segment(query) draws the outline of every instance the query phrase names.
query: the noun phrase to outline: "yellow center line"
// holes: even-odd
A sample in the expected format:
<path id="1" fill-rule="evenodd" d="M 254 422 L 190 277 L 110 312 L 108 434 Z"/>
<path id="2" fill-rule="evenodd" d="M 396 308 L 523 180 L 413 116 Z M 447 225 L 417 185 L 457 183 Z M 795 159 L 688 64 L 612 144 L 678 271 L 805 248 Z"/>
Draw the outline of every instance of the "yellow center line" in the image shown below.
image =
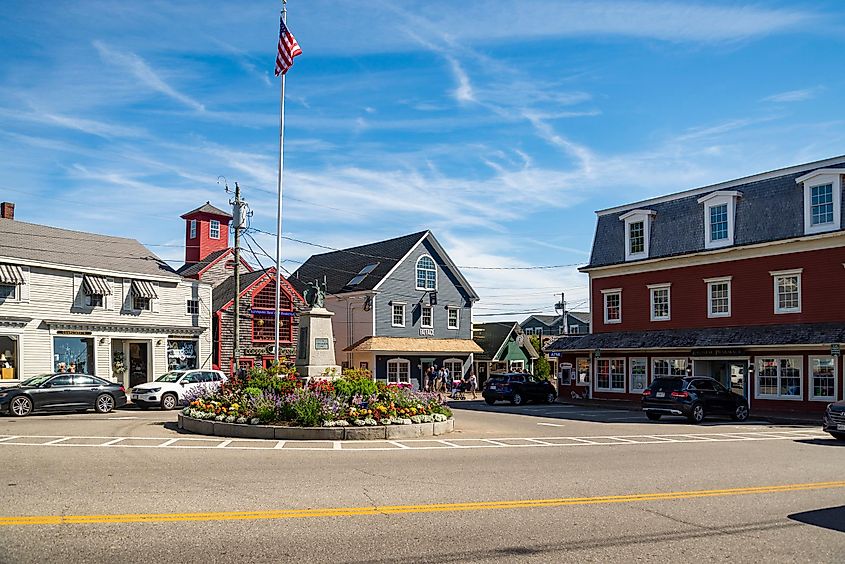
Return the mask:
<path id="1" fill-rule="evenodd" d="M 167 513 L 136 514 L 11 516 L 0 517 L 0 526 L 92 524 L 103 523 L 118 523 L 253 520 L 277 520 L 311 518 L 366 516 L 400 514 L 471 511 L 553 507 L 658 501 L 714 497 L 804 491 L 839 488 L 845 488 L 845 481 L 808 483 L 659 493 L 647 493 L 603 496 L 521 500 L 385 506 L 326 508 L 320 509 L 291 509 L 223 512 Z"/>

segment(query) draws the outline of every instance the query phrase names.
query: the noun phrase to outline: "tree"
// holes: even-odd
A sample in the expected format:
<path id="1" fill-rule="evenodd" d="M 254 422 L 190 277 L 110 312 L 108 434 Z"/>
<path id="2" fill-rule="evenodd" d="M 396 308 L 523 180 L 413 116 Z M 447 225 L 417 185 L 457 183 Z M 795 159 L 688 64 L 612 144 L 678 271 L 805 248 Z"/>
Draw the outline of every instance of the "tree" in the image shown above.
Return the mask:
<path id="1" fill-rule="evenodd" d="M 531 344 L 540 355 L 539 359 L 535 362 L 535 376 L 544 379 L 549 379 L 551 372 L 551 367 L 542 350 L 542 344 L 539 336 L 531 334 L 530 339 Z"/>

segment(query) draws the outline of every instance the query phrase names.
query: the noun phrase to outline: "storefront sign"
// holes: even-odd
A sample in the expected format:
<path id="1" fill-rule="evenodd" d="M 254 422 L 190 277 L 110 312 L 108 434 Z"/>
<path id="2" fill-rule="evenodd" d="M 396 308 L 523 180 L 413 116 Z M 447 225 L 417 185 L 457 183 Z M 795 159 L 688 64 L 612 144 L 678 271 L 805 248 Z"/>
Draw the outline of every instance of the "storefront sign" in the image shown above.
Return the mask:
<path id="1" fill-rule="evenodd" d="M 54 333 L 60 335 L 64 335 L 83 336 L 87 336 L 93 334 L 89 331 L 85 331 L 63 330 L 59 330 Z"/>
<path id="2" fill-rule="evenodd" d="M 426 329 L 421 328 L 419 331 L 420 336 L 434 336 L 434 329 L 430 328 L 426 328 Z"/>
<path id="3" fill-rule="evenodd" d="M 551 358 L 558 358 L 562 356 L 562 352 L 560 351 L 552 351 L 547 353 L 547 355 Z"/>
<path id="4" fill-rule="evenodd" d="M 315 350 L 329 350 L 329 338 L 319 337 L 321 338 L 315 338 Z"/>
<path id="5" fill-rule="evenodd" d="M 831 356 L 839 357 L 841 354 L 840 344 L 836 343 L 837 344 L 832 344 L 830 348 L 830 352 Z"/>
<path id="6" fill-rule="evenodd" d="M 253 314 L 262 315 L 275 315 L 275 309 L 256 309 L 254 308 L 249 310 L 249 313 Z M 291 317 L 295 315 L 293 312 L 285 311 L 280 311 L 279 314 L 282 317 Z"/>
<path id="7" fill-rule="evenodd" d="M 241 349 L 241 354 L 249 356 L 260 356 L 272 354 L 272 347 L 245 347 Z M 289 356 L 294 353 L 294 348 L 279 348 L 279 357 Z"/>
<path id="8" fill-rule="evenodd" d="M 742 356 L 748 353 L 742 348 L 715 348 L 713 349 L 702 349 L 693 351 L 692 355 L 697 357 L 701 356 L 708 357 L 719 357 Z"/>

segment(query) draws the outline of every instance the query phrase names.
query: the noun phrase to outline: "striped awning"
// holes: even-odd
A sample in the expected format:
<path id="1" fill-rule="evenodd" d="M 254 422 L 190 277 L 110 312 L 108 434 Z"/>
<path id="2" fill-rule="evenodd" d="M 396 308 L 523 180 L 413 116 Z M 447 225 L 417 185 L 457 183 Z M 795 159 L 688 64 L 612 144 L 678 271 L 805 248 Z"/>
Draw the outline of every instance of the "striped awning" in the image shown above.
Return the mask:
<path id="1" fill-rule="evenodd" d="M 144 280 L 132 280 L 132 291 L 136 297 L 151 299 L 158 299 L 155 289 L 152 283 Z"/>
<path id="2" fill-rule="evenodd" d="M 0 264 L 0 284 L 5 285 L 24 285 L 24 278 L 22 270 L 18 265 Z"/>
<path id="3" fill-rule="evenodd" d="M 103 296 L 112 295 L 111 287 L 106 278 L 98 276 L 89 275 L 85 274 L 83 281 L 83 288 L 86 295 L 98 295 Z"/>

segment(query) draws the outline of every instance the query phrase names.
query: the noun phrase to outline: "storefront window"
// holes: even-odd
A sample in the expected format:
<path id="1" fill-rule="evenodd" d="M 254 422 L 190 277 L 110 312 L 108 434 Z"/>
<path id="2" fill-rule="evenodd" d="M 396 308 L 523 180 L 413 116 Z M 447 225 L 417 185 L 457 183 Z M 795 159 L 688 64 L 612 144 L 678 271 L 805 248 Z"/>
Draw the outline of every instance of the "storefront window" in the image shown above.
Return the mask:
<path id="1" fill-rule="evenodd" d="M 687 375 L 686 369 L 687 367 L 687 359 L 681 358 L 676 358 L 674 359 L 654 359 L 653 364 L 652 379 L 660 377 L 668 377 L 673 376 L 682 377 Z"/>
<path id="2" fill-rule="evenodd" d="M 762 358 L 758 360 L 757 381 L 757 397 L 796 399 L 802 399 L 802 375 L 801 368 L 802 360 L 799 356 L 789 358 Z"/>
<path id="3" fill-rule="evenodd" d="M 576 360 L 577 376 L 577 385 L 589 385 L 590 379 L 590 362 L 588 358 L 580 358 Z"/>
<path id="4" fill-rule="evenodd" d="M 646 359 L 642 358 L 635 358 L 630 360 L 630 374 L 631 378 L 630 387 L 630 392 L 635 393 L 642 392 L 647 386 L 647 366 Z"/>
<path id="5" fill-rule="evenodd" d="M 53 366 L 54 371 L 60 372 L 94 374 L 94 347 L 92 338 L 66 337 L 54 337 L 53 342 L 54 361 Z"/>
<path id="6" fill-rule="evenodd" d="M 600 359 L 596 361 L 596 370 L 597 376 L 596 389 L 600 390 L 620 392 L 624 392 L 626 375 L 625 370 L 625 359 Z"/>
<path id="7" fill-rule="evenodd" d="M 0 335 L 0 379 L 6 380 L 9 379 L 20 379 L 18 363 L 19 354 L 18 349 L 18 341 L 16 337 Z"/>
<path id="8" fill-rule="evenodd" d="M 198 357 L 197 352 L 199 343 L 195 340 L 168 340 L 168 370 L 189 370 L 198 368 Z"/>
<path id="9" fill-rule="evenodd" d="M 816 399 L 828 401 L 834 400 L 836 396 L 836 363 L 834 357 L 810 357 L 811 386 L 812 392 L 811 399 Z"/>

